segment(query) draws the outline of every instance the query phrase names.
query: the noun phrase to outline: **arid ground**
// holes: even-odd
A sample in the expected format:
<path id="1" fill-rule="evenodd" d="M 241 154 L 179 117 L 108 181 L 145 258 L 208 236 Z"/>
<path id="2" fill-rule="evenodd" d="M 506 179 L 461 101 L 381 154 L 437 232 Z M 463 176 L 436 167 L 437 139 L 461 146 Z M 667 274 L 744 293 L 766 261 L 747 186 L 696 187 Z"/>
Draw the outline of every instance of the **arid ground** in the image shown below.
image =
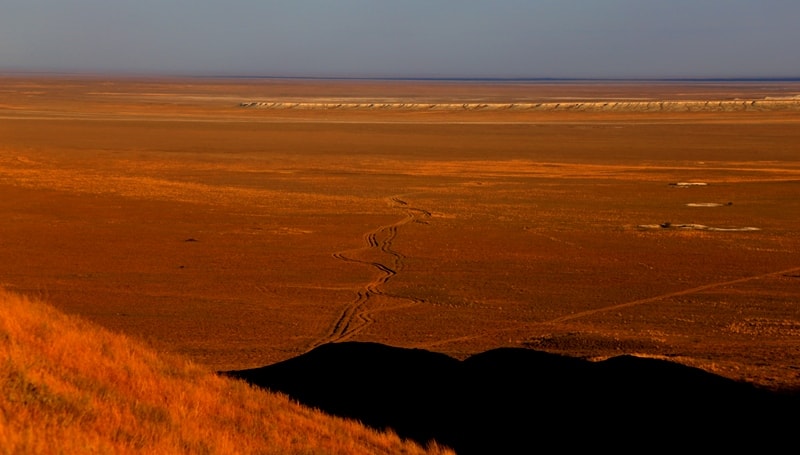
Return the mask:
<path id="1" fill-rule="evenodd" d="M 329 341 L 372 341 L 400 347 L 417 347 L 461 357 L 501 346 L 523 347 L 597 360 L 624 353 L 663 358 L 772 388 L 800 386 L 800 83 L 475 83 L 237 79 L 137 79 L 11 75 L 0 78 L 0 287 L 45 299 L 53 305 L 218 370 L 253 368 L 288 359 Z"/>

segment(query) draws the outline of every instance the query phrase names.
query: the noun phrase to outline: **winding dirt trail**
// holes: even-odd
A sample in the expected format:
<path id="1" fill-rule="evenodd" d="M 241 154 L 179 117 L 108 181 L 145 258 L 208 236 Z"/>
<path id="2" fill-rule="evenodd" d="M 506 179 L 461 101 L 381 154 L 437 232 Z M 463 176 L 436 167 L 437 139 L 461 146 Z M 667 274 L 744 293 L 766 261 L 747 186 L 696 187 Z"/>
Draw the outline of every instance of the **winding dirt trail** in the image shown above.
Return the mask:
<path id="1" fill-rule="evenodd" d="M 427 224 L 432 214 L 425 210 L 409 206 L 399 195 L 387 198 L 388 204 L 405 212 L 405 216 L 400 220 L 392 224 L 381 226 L 363 235 L 364 247 L 333 253 L 333 257 L 344 262 L 360 264 L 374 268 L 378 272 L 376 276 L 357 291 L 356 298 L 344 307 L 328 331 L 324 335 L 309 346 L 309 350 L 324 344 L 349 340 L 374 322 L 373 313 L 424 303 L 423 299 L 396 296 L 384 293 L 381 288 L 404 267 L 405 256 L 392 248 L 400 227 L 413 222 Z M 404 301 L 394 306 L 375 304 L 376 296 L 380 296 Z M 372 261 L 357 258 L 370 250 L 378 252 L 386 260 Z"/>

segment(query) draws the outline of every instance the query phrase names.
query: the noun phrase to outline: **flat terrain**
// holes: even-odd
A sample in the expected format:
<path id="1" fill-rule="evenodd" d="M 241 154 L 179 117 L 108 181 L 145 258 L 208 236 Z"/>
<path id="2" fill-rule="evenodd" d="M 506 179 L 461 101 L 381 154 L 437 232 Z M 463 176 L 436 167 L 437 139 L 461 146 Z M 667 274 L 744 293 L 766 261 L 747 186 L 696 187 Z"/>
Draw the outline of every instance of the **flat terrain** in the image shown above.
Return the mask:
<path id="1" fill-rule="evenodd" d="M 501 346 L 525 347 L 597 360 L 625 353 L 671 360 L 773 388 L 800 386 L 800 83 L 483 83 L 90 78 L 19 76 L 0 77 L 0 287 L 44 298 L 59 308 L 189 357 L 218 371 L 251 368 L 291 358 L 329 341 L 367 341 L 433 350 L 459 357 Z"/>

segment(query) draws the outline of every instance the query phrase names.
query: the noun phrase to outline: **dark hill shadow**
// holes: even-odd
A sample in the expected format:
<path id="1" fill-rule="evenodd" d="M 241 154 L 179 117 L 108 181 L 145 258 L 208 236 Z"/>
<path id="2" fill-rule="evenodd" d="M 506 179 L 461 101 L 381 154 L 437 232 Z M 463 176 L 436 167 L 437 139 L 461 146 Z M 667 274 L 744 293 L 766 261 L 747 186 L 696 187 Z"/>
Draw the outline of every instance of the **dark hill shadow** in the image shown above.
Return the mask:
<path id="1" fill-rule="evenodd" d="M 390 428 L 401 436 L 424 444 L 433 439 L 463 454 L 531 453 L 548 448 L 563 452 L 585 449 L 612 449 L 618 452 L 659 452 L 669 449 L 758 449 L 763 454 L 771 448 L 796 447 L 795 436 L 800 420 L 798 396 L 777 394 L 682 365 L 659 360 L 622 356 L 598 363 L 526 349 L 502 348 L 481 353 L 460 361 L 439 353 L 367 343 L 348 342 L 324 345 L 294 359 L 256 369 L 224 372 L 253 384 L 287 394 L 299 402 L 335 415 L 353 418 L 375 428 Z"/>

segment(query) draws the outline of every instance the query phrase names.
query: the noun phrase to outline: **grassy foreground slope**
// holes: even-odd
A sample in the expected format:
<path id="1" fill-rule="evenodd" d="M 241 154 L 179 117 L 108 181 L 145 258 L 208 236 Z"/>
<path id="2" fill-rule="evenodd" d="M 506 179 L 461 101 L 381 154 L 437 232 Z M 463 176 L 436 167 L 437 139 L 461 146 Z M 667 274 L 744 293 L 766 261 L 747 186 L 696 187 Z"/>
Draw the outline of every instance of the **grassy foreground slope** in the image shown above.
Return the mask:
<path id="1" fill-rule="evenodd" d="M 426 450 L 393 434 L 374 431 L 356 422 L 332 417 L 290 401 L 285 396 L 258 390 L 240 381 L 221 377 L 182 358 L 160 354 L 133 340 L 97 327 L 83 320 L 63 314 L 45 303 L 0 290 L 0 453 L 143 453 L 306 454 L 453 453 L 434 444 Z"/>

